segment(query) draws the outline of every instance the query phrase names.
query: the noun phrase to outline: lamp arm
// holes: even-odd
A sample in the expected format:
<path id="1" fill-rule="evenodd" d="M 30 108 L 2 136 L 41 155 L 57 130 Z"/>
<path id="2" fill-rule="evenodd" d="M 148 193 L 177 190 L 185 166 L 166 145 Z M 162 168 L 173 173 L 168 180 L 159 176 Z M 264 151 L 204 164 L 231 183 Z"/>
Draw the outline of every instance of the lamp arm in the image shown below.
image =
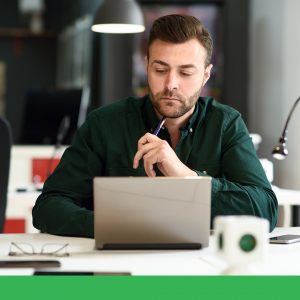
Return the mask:
<path id="1" fill-rule="evenodd" d="M 289 122 L 294 111 L 297 105 L 300 101 L 300 97 L 298 97 L 298 98 L 295 102 L 290 111 L 287 119 L 281 136 L 279 139 L 279 144 L 273 149 L 272 154 L 274 158 L 281 160 L 285 159 L 288 154 L 288 151 L 286 146 L 287 136 L 287 130 Z"/>
<path id="2" fill-rule="evenodd" d="M 300 100 L 300 97 L 298 97 L 290 111 L 287 119 L 282 133 L 281 138 L 282 139 L 285 141 L 286 140 L 287 130 L 289 122 L 294 110 L 295 110 L 296 107 Z"/>

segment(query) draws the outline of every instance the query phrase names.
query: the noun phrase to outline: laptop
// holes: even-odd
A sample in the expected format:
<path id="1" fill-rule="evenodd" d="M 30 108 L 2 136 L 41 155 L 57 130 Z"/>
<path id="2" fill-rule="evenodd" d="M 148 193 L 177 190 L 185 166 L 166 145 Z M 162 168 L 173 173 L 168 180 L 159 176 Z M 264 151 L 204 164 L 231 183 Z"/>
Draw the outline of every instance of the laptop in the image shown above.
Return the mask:
<path id="1" fill-rule="evenodd" d="M 200 249 L 209 245 L 211 209 L 211 177 L 205 177 L 96 177 L 93 182 L 94 194 L 94 214 L 95 248 L 100 250 L 113 249 L 119 250 L 150 249 Z"/>

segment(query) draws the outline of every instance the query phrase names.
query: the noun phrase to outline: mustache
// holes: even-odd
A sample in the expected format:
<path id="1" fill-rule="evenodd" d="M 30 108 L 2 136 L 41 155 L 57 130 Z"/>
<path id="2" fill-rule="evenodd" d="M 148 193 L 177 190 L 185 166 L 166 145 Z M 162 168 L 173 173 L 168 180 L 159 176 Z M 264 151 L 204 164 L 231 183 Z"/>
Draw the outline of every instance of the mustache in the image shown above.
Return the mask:
<path id="1" fill-rule="evenodd" d="M 158 93 L 158 97 L 161 98 L 166 97 L 171 98 L 175 98 L 181 101 L 182 101 L 182 95 L 181 95 L 174 90 L 170 90 L 166 89 L 162 92 Z"/>

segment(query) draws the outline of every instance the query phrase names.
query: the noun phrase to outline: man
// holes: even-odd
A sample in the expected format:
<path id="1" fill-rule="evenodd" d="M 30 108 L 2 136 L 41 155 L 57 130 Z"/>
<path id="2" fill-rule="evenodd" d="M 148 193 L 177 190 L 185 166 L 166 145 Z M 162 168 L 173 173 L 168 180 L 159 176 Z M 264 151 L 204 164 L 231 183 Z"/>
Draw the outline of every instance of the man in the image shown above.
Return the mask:
<path id="1" fill-rule="evenodd" d="M 33 225 L 44 232 L 55 234 L 93 237 L 94 232 L 92 179 L 96 176 L 212 176 L 212 218 L 218 215 L 255 215 L 269 220 L 271 229 L 275 228 L 277 217 L 277 201 L 256 154 L 249 134 L 239 113 L 230 107 L 220 104 L 209 97 L 200 97 L 201 90 L 209 78 L 212 67 L 210 63 L 212 51 L 212 41 L 208 32 L 197 19 L 191 16 L 170 15 L 162 17 L 155 21 L 152 27 L 148 44 L 147 67 L 149 94 L 142 98 L 130 97 L 98 109 L 91 113 L 85 123 L 78 131 L 71 146 L 66 150 L 58 167 L 45 183 L 44 188 L 33 209 Z M 152 133 L 163 116 L 167 119 L 157 137 Z"/>

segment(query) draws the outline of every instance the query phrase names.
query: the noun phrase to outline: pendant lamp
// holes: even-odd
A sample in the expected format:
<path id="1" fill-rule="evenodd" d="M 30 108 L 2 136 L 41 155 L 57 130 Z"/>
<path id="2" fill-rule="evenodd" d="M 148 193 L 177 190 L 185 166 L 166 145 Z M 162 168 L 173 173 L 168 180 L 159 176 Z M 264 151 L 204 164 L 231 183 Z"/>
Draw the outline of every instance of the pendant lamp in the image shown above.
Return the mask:
<path id="1" fill-rule="evenodd" d="M 95 16 L 94 23 L 91 28 L 92 30 L 96 32 L 120 34 L 129 33 L 134 33 L 143 32 L 145 29 L 143 15 L 140 6 L 133 0 L 104 0 L 102 4 L 97 11 Z"/>

